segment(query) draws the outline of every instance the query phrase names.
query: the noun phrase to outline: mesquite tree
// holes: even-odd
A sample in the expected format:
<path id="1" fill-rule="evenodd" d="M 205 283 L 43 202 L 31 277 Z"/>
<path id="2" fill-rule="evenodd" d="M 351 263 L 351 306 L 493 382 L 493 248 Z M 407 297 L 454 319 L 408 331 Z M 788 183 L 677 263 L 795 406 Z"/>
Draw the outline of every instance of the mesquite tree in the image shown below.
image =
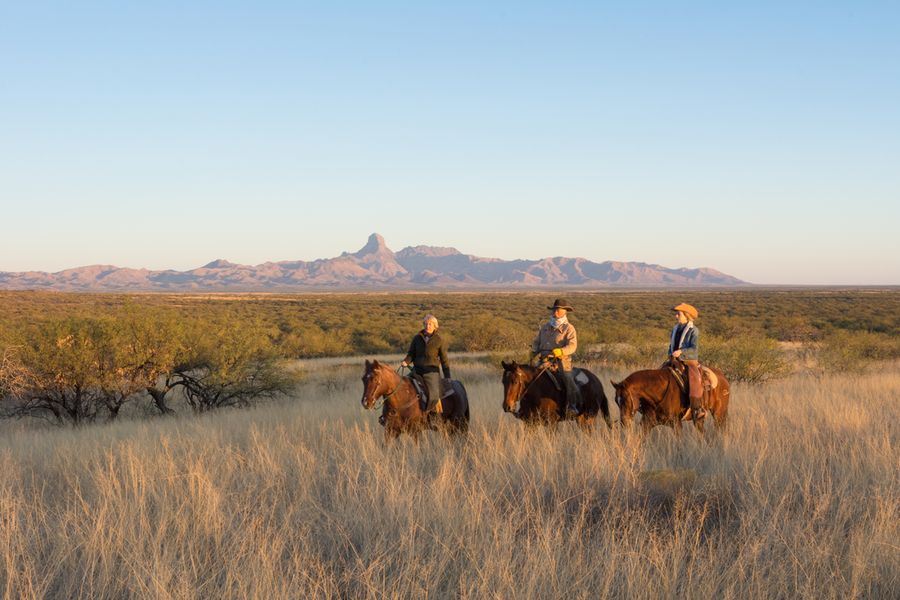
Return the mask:
<path id="1" fill-rule="evenodd" d="M 271 345 L 264 330 L 256 325 L 231 320 L 215 324 L 207 330 L 195 328 L 186 335 L 184 358 L 174 369 L 176 385 L 180 386 L 186 400 L 195 412 L 203 412 L 217 408 L 233 406 L 246 406 L 260 399 L 272 398 L 288 391 L 295 384 L 295 378 L 271 350 Z"/>
<path id="2" fill-rule="evenodd" d="M 30 416 L 61 424 L 69 423 L 78 425 L 100 419 L 115 420 L 125 404 L 149 396 L 158 412 L 166 414 L 174 412 L 168 402 L 178 389 L 187 403 L 196 412 L 231 406 L 242 406 L 289 391 L 295 379 L 273 352 L 265 330 L 235 319 L 228 319 L 213 326 L 181 320 L 173 313 L 158 313 L 130 308 L 113 318 L 90 318 L 76 317 L 39 323 L 23 329 L 18 340 L 4 340 L 0 352 L 0 395 L 5 416 Z"/>

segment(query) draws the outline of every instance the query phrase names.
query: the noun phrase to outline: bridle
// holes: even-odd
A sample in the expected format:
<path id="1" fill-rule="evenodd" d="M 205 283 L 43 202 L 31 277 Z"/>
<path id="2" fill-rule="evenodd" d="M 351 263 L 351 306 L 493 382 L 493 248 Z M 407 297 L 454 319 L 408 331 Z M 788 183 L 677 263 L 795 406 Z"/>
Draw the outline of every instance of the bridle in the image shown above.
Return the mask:
<path id="1" fill-rule="evenodd" d="M 371 407 L 367 407 L 367 410 L 377 410 L 382 408 L 389 398 L 393 396 L 400 388 L 403 384 L 404 380 L 404 376 L 400 375 L 397 385 L 389 392 L 380 394 Z M 399 410 L 403 409 L 411 405 L 417 400 L 414 398 L 402 406 L 396 408 Z M 402 367 L 397 369 L 398 376 L 400 374 Z M 378 377 L 378 373 L 373 373 L 374 377 Z"/>
<path id="2" fill-rule="evenodd" d="M 619 409 L 620 416 L 617 422 L 621 423 L 624 411 L 623 407 L 628 407 L 630 414 L 628 416 L 629 419 L 633 418 L 635 413 L 640 412 L 639 408 L 640 408 L 639 402 L 633 402 L 633 391 L 629 388 L 625 389 L 616 389 L 615 399 L 616 404 Z M 632 411 L 632 405 L 636 405 L 634 409 Z M 619 401 L 620 397 L 622 401 L 620 405 Z"/>
<path id="3" fill-rule="evenodd" d="M 515 407 L 518 404 L 532 386 L 550 367 L 549 364 L 542 367 L 537 374 L 524 388 L 518 395 L 516 399 L 511 406 Z M 520 369 L 517 365 L 516 370 Z"/>

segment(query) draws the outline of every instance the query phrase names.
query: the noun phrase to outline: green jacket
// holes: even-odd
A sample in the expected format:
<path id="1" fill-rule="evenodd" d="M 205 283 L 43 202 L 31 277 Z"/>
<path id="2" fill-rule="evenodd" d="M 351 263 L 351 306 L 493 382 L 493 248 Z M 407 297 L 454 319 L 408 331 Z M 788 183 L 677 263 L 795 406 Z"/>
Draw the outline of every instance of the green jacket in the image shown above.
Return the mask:
<path id="1" fill-rule="evenodd" d="M 405 361 L 414 365 L 415 371 L 420 374 L 435 373 L 442 369 L 445 378 L 450 378 L 450 371 L 446 348 L 446 344 L 436 330 L 427 341 L 424 328 L 413 337 Z"/>

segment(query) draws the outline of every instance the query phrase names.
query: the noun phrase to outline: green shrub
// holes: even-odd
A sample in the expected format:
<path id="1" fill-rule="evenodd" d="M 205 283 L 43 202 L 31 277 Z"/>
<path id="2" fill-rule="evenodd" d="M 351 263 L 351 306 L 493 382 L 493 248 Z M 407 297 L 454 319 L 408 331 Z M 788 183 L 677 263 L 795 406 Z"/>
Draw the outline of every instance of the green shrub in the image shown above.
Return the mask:
<path id="1" fill-rule="evenodd" d="M 529 349 L 537 331 L 532 331 L 523 325 L 505 318 L 484 314 L 472 316 L 464 322 L 456 337 L 460 338 L 463 348 L 467 351 L 481 351 L 496 352 L 509 350 Z"/>
<path id="2" fill-rule="evenodd" d="M 840 371 L 861 372 L 865 370 L 874 362 L 900 358 L 900 339 L 882 334 L 858 331 L 854 332 L 843 330 L 835 330 L 825 336 L 820 347 L 818 359 L 820 366 L 830 371 Z"/>
<path id="3" fill-rule="evenodd" d="M 702 363 L 720 368 L 731 382 L 737 381 L 757 383 L 787 375 L 791 368 L 775 340 L 760 337 L 744 336 L 729 338 L 708 335 L 700 339 L 700 355 Z"/>
<path id="4" fill-rule="evenodd" d="M 591 351 L 583 355 L 584 360 L 599 363 L 606 366 L 616 366 L 633 369 L 656 369 L 666 360 L 666 345 L 659 343 L 641 342 L 639 343 L 613 343 L 596 345 Z"/>

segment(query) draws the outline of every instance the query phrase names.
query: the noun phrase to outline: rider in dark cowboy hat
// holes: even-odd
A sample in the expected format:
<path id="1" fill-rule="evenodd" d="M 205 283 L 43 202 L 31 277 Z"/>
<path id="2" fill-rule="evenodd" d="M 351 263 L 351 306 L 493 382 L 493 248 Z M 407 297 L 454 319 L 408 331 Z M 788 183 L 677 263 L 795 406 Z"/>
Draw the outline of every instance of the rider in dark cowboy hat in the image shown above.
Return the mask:
<path id="1" fill-rule="evenodd" d="M 411 343 L 407 354 L 401 365 L 406 367 L 412 364 L 416 374 L 421 375 L 427 386 L 427 402 L 426 413 L 431 414 L 441 396 L 441 380 L 440 371 L 443 371 L 444 378 L 451 378 L 445 342 L 437 331 L 439 324 L 437 318 L 428 313 L 423 320 L 423 329 L 416 334 Z"/>
<path id="2" fill-rule="evenodd" d="M 577 340 L 575 327 L 567 320 L 567 313 L 574 310 L 564 299 L 556 299 L 553 305 L 547 308 L 552 312 L 551 319 L 542 325 L 532 344 L 532 359 L 536 356 L 540 356 L 542 360 L 555 360 L 561 368 L 557 371 L 562 375 L 566 394 L 566 414 L 571 417 L 579 414 L 580 394 L 572 373 L 572 354 L 577 350 Z"/>

